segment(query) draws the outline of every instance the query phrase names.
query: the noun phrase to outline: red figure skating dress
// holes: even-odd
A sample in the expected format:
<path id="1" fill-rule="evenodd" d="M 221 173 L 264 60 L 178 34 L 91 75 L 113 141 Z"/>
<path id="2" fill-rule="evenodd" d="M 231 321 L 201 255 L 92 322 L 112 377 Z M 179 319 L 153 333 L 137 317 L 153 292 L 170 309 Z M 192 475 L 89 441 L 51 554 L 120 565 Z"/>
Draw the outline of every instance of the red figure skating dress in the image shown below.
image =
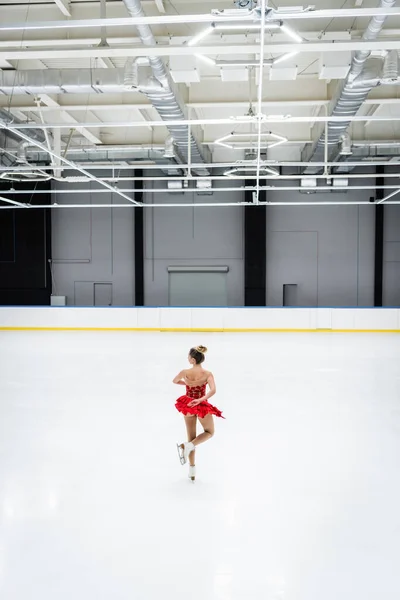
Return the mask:
<path id="1" fill-rule="evenodd" d="M 201 398 L 206 394 L 206 384 L 199 386 L 186 386 L 186 394 L 178 398 L 175 405 L 178 411 L 185 415 L 197 415 L 198 417 L 203 418 L 209 414 L 224 418 L 221 411 L 207 401 L 204 401 L 197 405 L 191 407 L 187 405 L 193 400 Z"/>

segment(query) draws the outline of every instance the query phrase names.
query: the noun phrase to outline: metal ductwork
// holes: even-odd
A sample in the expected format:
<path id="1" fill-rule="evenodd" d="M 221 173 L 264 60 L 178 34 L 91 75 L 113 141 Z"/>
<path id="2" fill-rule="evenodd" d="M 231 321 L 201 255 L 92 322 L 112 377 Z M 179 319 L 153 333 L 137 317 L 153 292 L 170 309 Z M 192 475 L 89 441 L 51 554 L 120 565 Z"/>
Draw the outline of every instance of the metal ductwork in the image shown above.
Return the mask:
<path id="1" fill-rule="evenodd" d="M 161 85 L 161 89 L 153 91 L 142 91 L 146 95 L 163 120 L 185 120 L 185 115 L 173 91 L 167 71 L 161 58 L 160 57 L 150 56 L 148 58 L 154 77 Z M 188 162 L 188 125 L 167 126 L 173 139 L 178 151 L 185 163 Z M 156 41 L 150 27 L 147 25 L 136 25 L 141 40 L 144 46 L 156 46 Z M 126 7 L 130 15 L 135 18 L 144 17 L 145 15 L 140 0 L 123 0 Z M 194 163 L 200 163 L 204 162 L 203 158 L 193 134 L 190 139 L 190 147 L 191 161 Z M 195 169 L 198 175 L 209 175 L 208 169 Z"/>
<path id="2" fill-rule="evenodd" d="M 18 146 L 14 149 L 16 157 L 15 162 L 23 163 L 27 162 L 26 155 L 26 150 L 28 146 L 27 142 L 21 140 L 20 136 L 12 130 L 4 130 L 7 137 L 17 142 Z M 4 109 L 0 108 L 0 128 L 1 124 L 5 125 L 13 123 L 22 123 L 21 119 L 18 119 Z M 29 134 L 31 138 L 42 143 L 45 143 L 45 135 L 41 129 L 32 129 Z M 0 75 L 4 73 L 4 70 Z"/>
<path id="3" fill-rule="evenodd" d="M 124 88 L 124 69 L 72 69 L 60 70 L 56 69 L 4 71 L 0 71 L 0 92 L 6 95 L 17 94 L 25 94 L 34 95 L 42 93 L 50 94 L 83 93 L 121 93 Z"/>
<path id="4" fill-rule="evenodd" d="M 341 122 L 328 122 L 327 131 L 328 144 L 331 149 L 337 147 L 351 122 L 351 117 L 357 114 L 372 88 L 380 83 L 376 70 L 377 66 L 382 69 L 382 60 L 371 59 L 366 70 L 366 64 L 371 52 L 358 50 L 354 55 L 349 73 L 343 85 L 339 94 L 333 103 L 333 107 L 331 111 L 331 116 L 348 116 L 350 120 Z M 383 15 L 373 17 L 363 35 L 362 40 L 367 41 L 376 39 L 382 28 L 387 17 Z M 302 160 L 322 162 L 324 158 L 325 131 L 320 137 L 312 149 L 310 157 L 303 156 Z M 380 0 L 380 8 L 389 8 L 393 6 L 396 0 Z M 311 165 L 304 170 L 304 174 L 316 174 L 322 169 Z"/>

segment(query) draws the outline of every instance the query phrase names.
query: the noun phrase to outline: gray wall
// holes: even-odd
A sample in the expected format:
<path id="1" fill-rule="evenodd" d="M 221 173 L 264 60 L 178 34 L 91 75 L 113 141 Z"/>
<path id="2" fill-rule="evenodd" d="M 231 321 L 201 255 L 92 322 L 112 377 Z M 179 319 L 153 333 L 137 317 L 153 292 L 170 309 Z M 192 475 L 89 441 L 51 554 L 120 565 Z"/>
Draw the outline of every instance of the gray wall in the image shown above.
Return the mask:
<path id="1" fill-rule="evenodd" d="M 151 306 L 168 305 L 168 266 L 229 266 L 227 277 L 228 305 L 244 305 L 244 272 L 243 241 L 244 212 L 242 207 L 226 207 L 204 208 L 194 206 L 179 208 L 156 208 L 145 210 L 145 304 Z M 243 200 L 243 193 L 239 191 L 220 192 L 216 189 L 212 196 L 202 196 L 195 193 L 187 193 L 183 195 L 150 193 L 146 195 L 146 201 L 158 204 L 164 201 L 171 203 L 204 202 L 234 202 Z M 231 182 L 224 183 L 224 187 L 236 185 Z"/>
<path id="2" fill-rule="evenodd" d="M 385 206 L 384 229 L 384 251 L 383 258 L 384 262 L 383 277 L 383 303 L 387 306 L 400 306 L 400 205 Z M 400 195 L 393 199 L 400 198 Z"/>
<path id="3" fill-rule="evenodd" d="M 306 206 L 270 207 L 267 211 L 267 306 L 283 306 L 283 284 L 297 284 L 297 306 L 372 306 L 374 285 L 374 244 L 375 210 L 373 206 Z M 282 201 L 300 202 L 305 200 L 324 201 L 331 199 L 347 202 L 355 199 L 367 200 L 371 194 L 368 190 L 355 190 L 344 194 L 332 193 L 306 195 L 296 191 L 268 193 L 268 198 L 271 202 Z"/>
<path id="4" fill-rule="evenodd" d="M 116 208 L 72 209 L 52 210 L 53 294 L 67 295 L 67 305 L 94 305 L 94 283 L 107 283 L 112 285 L 112 304 L 116 306 L 133 306 L 134 299 L 134 209 Z M 96 193 L 97 186 L 91 185 L 93 193 L 80 195 L 63 193 L 67 184 L 56 183 L 58 194 L 53 199 L 61 204 L 125 202 L 110 193 Z M 83 184 L 79 184 L 79 188 L 83 188 Z M 127 189 L 130 185 L 124 185 Z"/>
<path id="5" fill-rule="evenodd" d="M 270 206 L 267 210 L 267 305 L 282 305 L 284 284 L 298 283 L 296 302 L 300 305 L 335 306 L 373 306 L 375 209 L 373 205 L 359 206 Z M 228 266 L 228 305 L 242 305 L 244 300 L 244 211 L 242 207 L 197 208 L 187 207 L 145 209 L 145 305 L 168 305 L 168 266 Z M 112 305 L 129 306 L 134 305 L 134 209 L 91 208 L 54 210 L 52 227 L 55 294 L 66 295 L 70 304 L 93 304 L 93 283 L 112 283 Z M 400 205 L 386 205 L 385 209 L 383 305 L 400 305 Z M 217 188 L 212 196 L 200 196 L 194 193 L 182 195 L 151 193 L 146 194 L 146 201 L 156 203 L 239 201 L 243 199 L 241 192 L 219 192 Z M 300 202 L 305 199 L 323 200 L 340 199 L 344 203 L 356 199 L 368 200 L 374 192 L 369 190 L 353 191 L 343 194 L 317 194 L 310 196 L 293 191 L 268 193 L 270 202 L 286 200 Z M 58 193 L 54 200 L 60 204 L 86 202 L 99 203 L 112 201 L 109 193 L 98 193 L 92 183 L 92 194 L 78 196 L 63 193 L 63 185 L 57 184 Z"/>

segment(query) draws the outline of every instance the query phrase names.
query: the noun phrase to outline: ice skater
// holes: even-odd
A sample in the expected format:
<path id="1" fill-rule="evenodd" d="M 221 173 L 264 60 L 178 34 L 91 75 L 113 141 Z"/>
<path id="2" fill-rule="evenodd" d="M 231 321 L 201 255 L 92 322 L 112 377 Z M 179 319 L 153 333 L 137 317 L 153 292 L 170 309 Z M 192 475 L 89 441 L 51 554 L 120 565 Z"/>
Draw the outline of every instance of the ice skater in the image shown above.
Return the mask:
<path id="1" fill-rule="evenodd" d="M 173 383 L 186 386 L 186 394 L 178 398 L 175 405 L 178 411 L 184 415 L 188 438 L 188 441 L 177 445 L 180 461 L 183 466 L 189 458 L 189 477 L 194 483 L 196 474 L 195 461 L 195 447 L 214 436 L 214 426 L 213 415 L 224 418 L 221 411 L 207 401 L 217 392 L 213 374 L 202 367 L 207 349 L 204 345 L 190 348 L 188 358 L 191 368 L 180 371 L 177 376 L 173 379 Z M 198 417 L 204 431 L 197 436 L 196 429 Z M 206 393 L 207 383 L 210 390 Z"/>

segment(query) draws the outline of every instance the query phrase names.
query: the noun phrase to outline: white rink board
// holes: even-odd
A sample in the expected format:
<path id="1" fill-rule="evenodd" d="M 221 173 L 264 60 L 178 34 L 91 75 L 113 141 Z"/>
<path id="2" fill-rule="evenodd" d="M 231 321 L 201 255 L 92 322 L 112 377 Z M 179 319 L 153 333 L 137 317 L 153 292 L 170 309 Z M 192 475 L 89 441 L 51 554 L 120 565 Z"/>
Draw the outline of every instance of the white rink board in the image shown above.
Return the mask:
<path id="1" fill-rule="evenodd" d="M 183 331 L 187 330 L 236 331 L 344 331 L 400 331 L 400 309 L 396 308 L 342 308 L 198 308 L 143 307 L 121 308 L 28 307 L 0 307 L 0 329 L 45 329 L 154 330 Z"/>

